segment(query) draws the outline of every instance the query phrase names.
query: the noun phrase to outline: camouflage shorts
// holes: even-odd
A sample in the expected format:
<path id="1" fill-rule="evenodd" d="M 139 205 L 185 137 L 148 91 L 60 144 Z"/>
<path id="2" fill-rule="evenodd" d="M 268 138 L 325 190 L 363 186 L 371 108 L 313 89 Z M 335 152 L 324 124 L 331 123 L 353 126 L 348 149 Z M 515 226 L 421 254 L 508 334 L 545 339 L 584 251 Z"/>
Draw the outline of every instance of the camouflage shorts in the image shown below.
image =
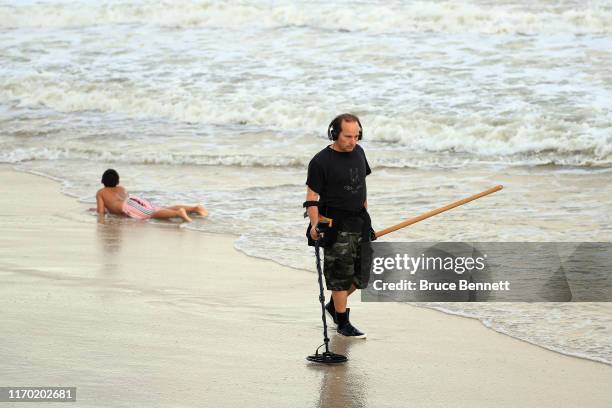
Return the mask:
<path id="1" fill-rule="evenodd" d="M 355 232 L 338 231 L 336 242 L 330 248 L 324 248 L 324 272 L 327 289 L 335 291 L 344 290 L 349 290 L 353 283 L 359 290 L 368 286 L 370 263 L 366 258 L 362 260 L 361 233 Z"/>

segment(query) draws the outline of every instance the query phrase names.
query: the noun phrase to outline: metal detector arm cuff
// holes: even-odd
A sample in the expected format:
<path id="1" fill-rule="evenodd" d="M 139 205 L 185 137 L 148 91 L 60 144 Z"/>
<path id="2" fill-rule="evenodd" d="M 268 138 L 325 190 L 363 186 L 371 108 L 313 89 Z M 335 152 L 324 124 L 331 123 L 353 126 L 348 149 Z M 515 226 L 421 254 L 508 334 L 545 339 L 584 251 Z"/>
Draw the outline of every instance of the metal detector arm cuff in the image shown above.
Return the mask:
<path id="1" fill-rule="evenodd" d="M 303 204 L 303 208 L 305 208 L 304 217 L 304 218 L 308 218 L 308 208 L 313 206 L 317 206 L 318 207 L 319 202 L 317 201 L 308 200 L 310 201 L 305 201 Z"/>

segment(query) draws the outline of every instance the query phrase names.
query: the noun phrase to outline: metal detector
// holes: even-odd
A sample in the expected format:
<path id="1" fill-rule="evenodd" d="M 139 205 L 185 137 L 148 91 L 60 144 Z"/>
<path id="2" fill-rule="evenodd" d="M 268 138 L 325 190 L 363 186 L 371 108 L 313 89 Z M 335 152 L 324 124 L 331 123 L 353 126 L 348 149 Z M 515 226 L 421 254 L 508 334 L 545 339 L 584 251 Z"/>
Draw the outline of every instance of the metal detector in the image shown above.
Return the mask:
<path id="1" fill-rule="evenodd" d="M 328 227 L 328 222 L 326 221 L 318 222 L 317 229 L 320 238 L 315 241 L 315 249 L 316 263 L 318 275 L 319 291 L 320 289 L 319 299 L 321 306 L 324 342 L 316 349 L 315 354 L 307 356 L 307 360 L 311 362 L 326 364 L 337 364 L 346 362 L 348 360 L 346 356 L 334 353 L 329 350 L 329 339 L 327 333 L 327 329 L 325 305 L 325 298 L 323 284 L 323 274 L 321 266 L 320 251 L 319 251 L 323 235 Z M 319 349 L 325 345 L 325 350 L 323 353 L 319 353 Z"/>

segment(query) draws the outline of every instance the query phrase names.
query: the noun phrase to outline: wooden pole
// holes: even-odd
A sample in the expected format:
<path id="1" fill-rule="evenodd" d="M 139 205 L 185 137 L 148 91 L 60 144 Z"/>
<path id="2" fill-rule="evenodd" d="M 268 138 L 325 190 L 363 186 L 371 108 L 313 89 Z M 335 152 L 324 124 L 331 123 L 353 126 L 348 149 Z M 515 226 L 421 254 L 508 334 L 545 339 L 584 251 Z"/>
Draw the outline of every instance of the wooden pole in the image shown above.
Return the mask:
<path id="1" fill-rule="evenodd" d="M 425 213 L 413 218 L 404 221 L 400 223 L 384 229 L 375 233 L 376 237 L 377 238 L 400 229 L 431 217 L 467 203 L 498 191 L 502 189 L 503 185 L 499 185 L 479 193 L 452 203 L 445 206 Z"/>

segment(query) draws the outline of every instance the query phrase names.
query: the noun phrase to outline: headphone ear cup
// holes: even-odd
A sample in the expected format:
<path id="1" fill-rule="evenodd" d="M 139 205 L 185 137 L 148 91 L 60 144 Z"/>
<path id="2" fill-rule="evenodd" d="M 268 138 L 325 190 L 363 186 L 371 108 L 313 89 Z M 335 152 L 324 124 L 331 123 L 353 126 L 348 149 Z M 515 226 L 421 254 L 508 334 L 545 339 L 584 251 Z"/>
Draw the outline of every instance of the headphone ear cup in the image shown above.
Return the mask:
<path id="1" fill-rule="evenodd" d="M 337 140 L 337 134 L 334 127 L 334 121 L 332 121 L 328 127 L 328 139 L 333 141 Z"/>
<path id="2" fill-rule="evenodd" d="M 335 118 L 330 123 L 328 127 L 328 136 L 329 140 L 335 141 L 338 139 L 340 130 L 336 128 L 341 128 L 341 122 L 340 118 L 344 115 L 340 115 Z M 358 140 L 361 140 L 363 136 L 363 129 L 361 124 L 359 120 L 355 115 L 350 115 L 356 119 L 359 126 L 359 135 Z"/>

